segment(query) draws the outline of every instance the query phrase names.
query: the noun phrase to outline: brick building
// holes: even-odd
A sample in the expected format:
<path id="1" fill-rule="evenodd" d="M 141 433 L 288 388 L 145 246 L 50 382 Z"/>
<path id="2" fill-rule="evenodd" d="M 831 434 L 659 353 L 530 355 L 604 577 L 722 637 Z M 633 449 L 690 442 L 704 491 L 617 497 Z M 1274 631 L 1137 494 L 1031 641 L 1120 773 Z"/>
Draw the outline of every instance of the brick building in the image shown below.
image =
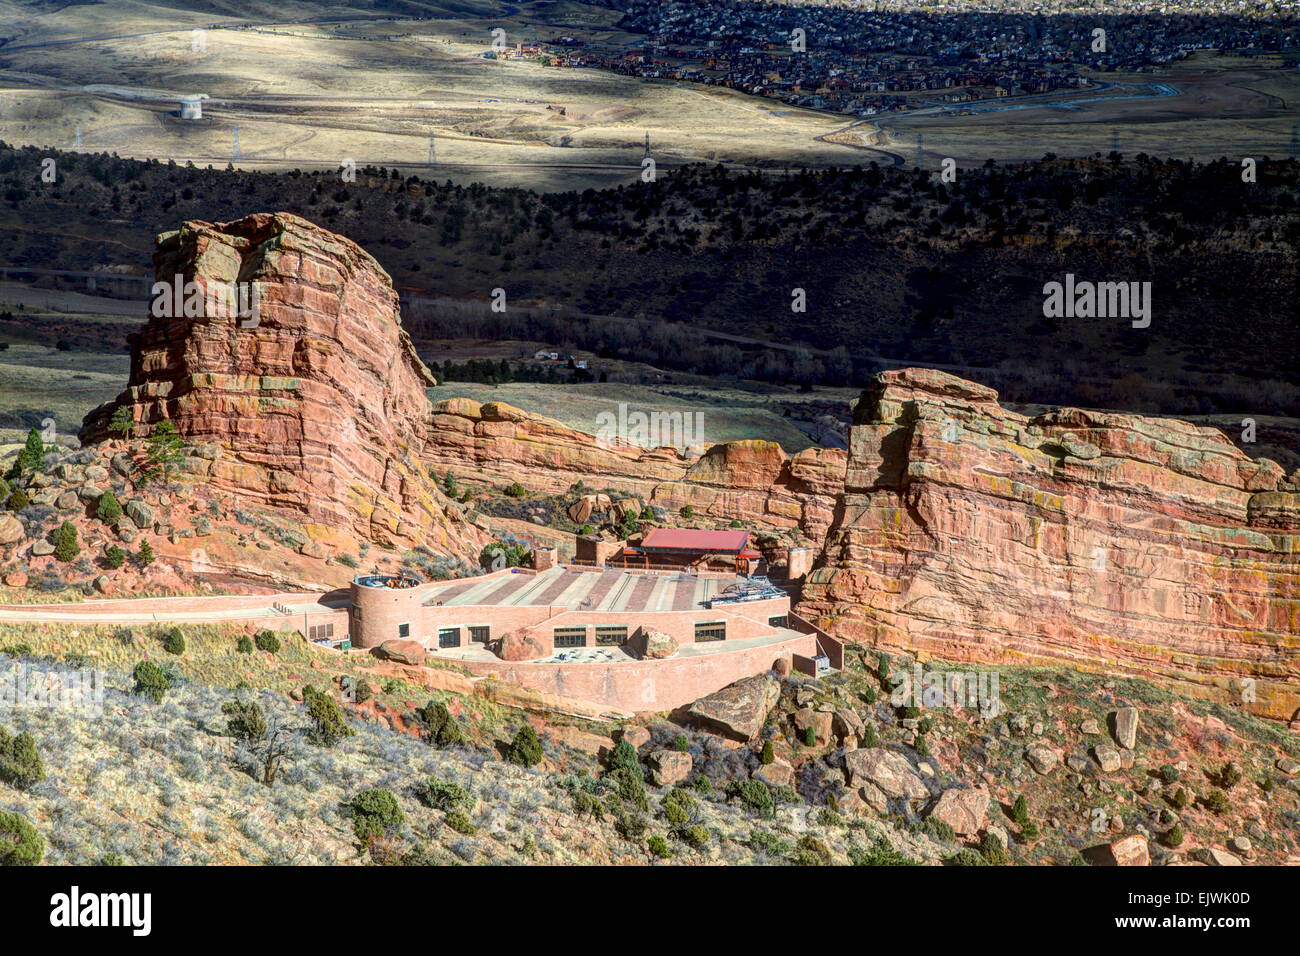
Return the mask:
<path id="1" fill-rule="evenodd" d="M 432 657 L 452 660 L 474 674 L 499 677 L 540 691 L 585 699 L 629 711 L 674 709 L 743 677 L 769 670 L 779 658 L 806 672 L 843 664 L 839 643 L 791 614 L 789 595 L 764 579 L 723 572 L 554 565 L 543 570 L 512 568 L 472 578 L 425 583 L 400 575 L 357 575 L 351 587 L 346 621 L 354 648 L 367 649 L 395 639 L 417 640 Z M 647 632 L 669 635 L 673 643 L 665 657 L 641 655 Z M 726 560 L 734 560 L 746 550 L 747 534 L 733 542 Z"/>

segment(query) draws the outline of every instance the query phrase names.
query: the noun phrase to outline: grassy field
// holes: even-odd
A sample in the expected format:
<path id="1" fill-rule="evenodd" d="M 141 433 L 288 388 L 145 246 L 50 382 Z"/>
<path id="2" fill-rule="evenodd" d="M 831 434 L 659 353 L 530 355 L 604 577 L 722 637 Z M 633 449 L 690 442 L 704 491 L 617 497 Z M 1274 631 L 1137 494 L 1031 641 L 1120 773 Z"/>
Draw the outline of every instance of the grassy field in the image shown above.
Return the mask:
<path id="1" fill-rule="evenodd" d="M 647 133 L 657 162 L 666 166 L 699 160 L 751 165 L 821 165 L 854 160 L 853 150 L 817 139 L 845 125 L 844 118 L 796 108 L 773 111 L 771 102 L 722 89 L 701 90 L 591 70 L 548 68 L 531 62 L 482 59 L 498 28 L 511 44 L 552 36 L 554 25 L 523 17 L 487 19 L 497 4 L 466 4 L 458 14 L 480 9 L 485 18 L 314 25 L 299 23 L 250 30 L 208 29 L 200 52 L 193 49 L 191 28 L 214 23 L 211 13 L 188 16 L 172 8 L 142 4 L 85 7 L 24 22 L 0 85 L 0 140 L 71 148 L 79 125 L 84 148 L 135 157 L 223 165 L 232 158 L 233 130 L 237 125 L 242 164 L 254 168 L 329 168 L 351 157 L 356 165 L 425 167 L 432 133 L 440 177 L 548 190 L 606 186 L 638 179 Z M 603 39 L 619 38 L 604 26 L 619 16 L 613 11 L 573 4 L 549 15 Z M 179 96 L 206 93 L 201 121 L 179 120 Z M 304 18 L 329 10 L 302 3 L 297 9 Z M 292 20 L 293 10 L 276 8 L 273 20 Z"/>
<path id="2" fill-rule="evenodd" d="M 75 436 L 86 413 L 96 406 L 114 397 L 126 386 L 130 358 L 124 353 L 106 354 L 60 350 L 39 345 L 17 342 L 0 352 L 0 443 L 22 440 L 31 426 L 42 430 L 52 418 L 54 435 Z"/>
<path id="3" fill-rule="evenodd" d="M 960 166 L 978 165 L 990 157 L 1000 162 L 1032 160 L 1051 152 L 1059 156 L 1106 155 L 1116 146 L 1126 156 L 1144 153 L 1211 160 L 1222 156 L 1285 157 L 1291 153 L 1291 130 L 1300 118 L 1300 72 L 1280 57 L 1232 58 L 1201 53 L 1156 74 L 1097 74 L 1090 78 L 1107 88 L 1062 96 L 1059 92 L 982 104 L 962 104 L 941 110 L 924 110 L 880 120 L 876 142 L 915 161 L 917 134 L 923 134 L 926 164 L 935 168 L 943 157 L 954 157 Z M 1157 95 L 1162 87 L 1172 95 Z"/>
<path id="4" fill-rule="evenodd" d="M 607 49 L 631 48 L 645 39 L 615 30 L 616 11 L 572 2 L 514 14 L 498 3 L 470 2 L 450 8 L 427 4 L 434 20 L 381 18 L 323 25 L 303 21 L 335 11 L 326 4 L 254 5 L 238 20 L 148 3 L 79 5 L 37 16 L 0 7 L 0 31 L 13 36 L 0 77 L 0 140 L 71 150 L 80 128 L 82 148 L 133 157 L 263 169 L 331 169 L 347 160 L 425 173 L 433 133 L 438 178 L 549 191 L 609 186 L 637 181 L 647 134 L 656 163 L 666 169 L 693 160 L 772 169 L 893 161 L 898 153 L 914 161 L 917 132 L 925 134 L 927 164 L 951 155 L 962 164 L 1108 152 L 1117 130 L 1122 151 L 1211 158 L 1243 154 L 1286 154 L 1299 78 L 1276 58 L 1232 59 L 1199 55 L 1162 73 L 1097 76 L 1104 89 L 974 105 L 968 117 L 941 106 L 869 120 L 805 109 L 725 89 L 482 57 L 499 28 L 509 46 L 569 33 Z M 206 94 L 201 120 L 180 120 L 179 97 Z M 1167 84 L 1174 96 L 1152 96 L 1154 84 Z M 198 50 L 191 31 L 206 28 Z M 240 157 L 232 152 L 237 127 Z"/>

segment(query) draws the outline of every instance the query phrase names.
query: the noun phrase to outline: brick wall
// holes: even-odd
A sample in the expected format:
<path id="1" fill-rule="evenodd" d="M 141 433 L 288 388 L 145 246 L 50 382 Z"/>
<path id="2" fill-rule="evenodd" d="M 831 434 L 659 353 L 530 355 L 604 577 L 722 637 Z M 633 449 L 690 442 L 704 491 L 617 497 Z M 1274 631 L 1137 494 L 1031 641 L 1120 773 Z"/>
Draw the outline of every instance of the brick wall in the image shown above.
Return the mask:
<path id="1" fill-rule="evenodd" d="M 545 693 L 562 694 L 629 711 L 666 711 L 687 705 L 742 678 L 768 671 L 778 658 L 815 655 L 815 641 L 811 635 L 798 635 L 788 640 L 754 648 L 658 661 L 634 661 L 611 663 L 549 663 L 460 661 L 475 675 L 492 676 Z"/>

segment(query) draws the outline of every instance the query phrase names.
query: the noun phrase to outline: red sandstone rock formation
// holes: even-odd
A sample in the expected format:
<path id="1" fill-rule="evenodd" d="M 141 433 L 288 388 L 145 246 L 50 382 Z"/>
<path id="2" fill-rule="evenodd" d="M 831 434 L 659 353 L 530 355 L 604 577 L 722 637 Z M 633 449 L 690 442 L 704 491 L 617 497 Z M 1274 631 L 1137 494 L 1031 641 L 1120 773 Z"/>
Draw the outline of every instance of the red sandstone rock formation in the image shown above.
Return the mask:
<path id="1" fill-rule="evenodd" d="M 666 481 L 655 488 L 651 500 L 673 512 L 688 504 L 699 514 L 718 520 L 739 520 L 764 529 L 796 530 L 815 542 L 822 541 L 832 522 L 836 499 L 842 490 L 847 451 L 836 449 L 809 448 L 789 457 L 775 441 L 747 440 L 714 445 L 676 481 Z"/>
<path id="2" fill-rule="evenodd" d="M 1300 703 L 1300 483 L 1271 461 L 1249 459 L 1218 431 L 1172 420 L 1062 408 L 1030 419 L 999 407 L 994 390 L 935 371 L 909 369 L 883 373 L 857 406 L 840 509 L 797 611 L 837 636 L 869 645 L 911 649 L 946 660 L 1024 664 L 1064 663 L 1086 669 L 1154 678 L 1193 696 L 1213 696 L 1274 718 L 1291 719 Z"/>
<path id="3" fill-rule="evenodd" d="M 425 457 L 436 466 L 472 471 L 503 482 L 518 481 L 531 489 L 554 493 L 566 491 L 578 481 L 590 482 L 593 477 L 646 497 L 659 482 L 679 478 L 690 464 L 672 448 L 645 449 L 636 445 L 597 441 L 594 436 L 567 427 L 557 421 L 498 402 L 482 404 L 464 397 L 440 401 L 432 409 Z"/>
<path id="4" fill-rule="evenodd" d="M 199 316 L 153 317 L 132 338 L 130 385 L 121 397 L 89 414 L 81 432 L 82 441 L 102 440 L 114 410 L 125 406 L 140 425 L 170 419 L 187 442 L 207 446 L 208 454 L 188 460 L 186 468 L 218 488 L 234 491 L 257 503 L 296 510 L 309 520 L 391 546 L 421 543 L 452 554 L 473 555 L 482 543 L 479 530 L 464 522 L 464 508 L 449 501 L 429 479 L 421 463 L 429 405 L 424 388 L 435 380 L 417 356 L 399 320 L 397 297 L 387 273 L 357 245 L 291 214 L 261 214 L 230 223 L 186 222 L 179 230 L 159 235 L 154 259 L 158 281 L 170 283 L 177 274 L 207 290 L 225 283 L 252 282 L 259 293 L 257 324 L 208 308 Z"/>
<path id="5" fill-rule="evenodd" d="M 714 446 L 698 459 L 681 458 L 674 448 L 649 449 L 630 444 L 606 443 L 553 420 L 500 403 L 483 404 L 459 397 L 434 405 L 424 456 L 440 470 L 451 469 L 505 483 L 516 481 L 531 489 L 552 493 L 565 492 L 578 481 L 620 488 L 673 512 L 689 504 L 699 516 L 719 521 L 739 520 L 765 531 L 795 531 L 820 544 L 832 521 L 836 498 L 842 489 L 846 455 L 844 450 L 811 448 L 788 457 L 776 442 L 756 440 L 728 442 Z"/>

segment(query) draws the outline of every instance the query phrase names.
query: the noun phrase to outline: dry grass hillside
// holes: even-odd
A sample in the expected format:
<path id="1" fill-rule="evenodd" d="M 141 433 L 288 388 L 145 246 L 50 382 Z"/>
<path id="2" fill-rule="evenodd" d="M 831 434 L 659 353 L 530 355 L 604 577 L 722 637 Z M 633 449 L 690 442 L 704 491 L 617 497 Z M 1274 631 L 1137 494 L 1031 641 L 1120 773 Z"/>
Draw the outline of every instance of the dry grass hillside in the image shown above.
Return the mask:
<path id="1" fill-rule="evenodd" d="M 0 680 L 99 665 L 109 672 L 102 715 L 70 708 L 9 710 L 0 725 L 8 735 L 32 734 L 42 773 L 16 779 L 13 759 L 0 760 L 0 809 L 22 814 L 44 835 L 46 863 L 92 864 L 112 854 L 127 864 L 224 863 L 610 863 L 952 865 L 1102 863 L 1117 841 L 1143 845 L 1155 865 L 1191 861 L 1300 862 L 1300 751 L 1292 734 L 1223 708 L 1176 699 L 1143 683 L 1029 669 L 1000 669 L 1001 714 L 930 706 L 917 711 L 891 705 L 886 674 L 909 671 L 909 660 L 851 656 L 846 671 L 821 679 L 786 677 L 755 741 L 745 745 L 697 729 L 679 715 L 652 715 L 621 727 L 549 720 L 453 693 L 417 691 L 343 664 L 377 695 L 344 694 L 321 656 L 291 635 L 278 653 L 237 653 L 234 633 L 188 628 L 186 653 L 177 658 L 161 649 L 162 630 L 119 632 L 0 627 Z M 240 740 L 230 722 L 231 701 L 257 706 L 270 732 L 284 731 L 279 774 L 266 786 L 261 738 Z M 298 691 L 310 682 L 340 704 L 352 734 L 327 745 L 310 737 L 314 722 Z M 355 808 L 358 794 L 377 787 L 393 795 L 378 838 L 362 844 Z M 136 694 L 128 668 L 147 658 L 172 675 L 160 703 Z M 1128 706 L 1138 715 L 1132 750 L 1112 739 L 1113 713 Z M 526 724 L 540 732 L 541 747 L 529 756 L 512 744 Z M 954 812 L 941 794 L 979 796 L 972 813 Z"/>

